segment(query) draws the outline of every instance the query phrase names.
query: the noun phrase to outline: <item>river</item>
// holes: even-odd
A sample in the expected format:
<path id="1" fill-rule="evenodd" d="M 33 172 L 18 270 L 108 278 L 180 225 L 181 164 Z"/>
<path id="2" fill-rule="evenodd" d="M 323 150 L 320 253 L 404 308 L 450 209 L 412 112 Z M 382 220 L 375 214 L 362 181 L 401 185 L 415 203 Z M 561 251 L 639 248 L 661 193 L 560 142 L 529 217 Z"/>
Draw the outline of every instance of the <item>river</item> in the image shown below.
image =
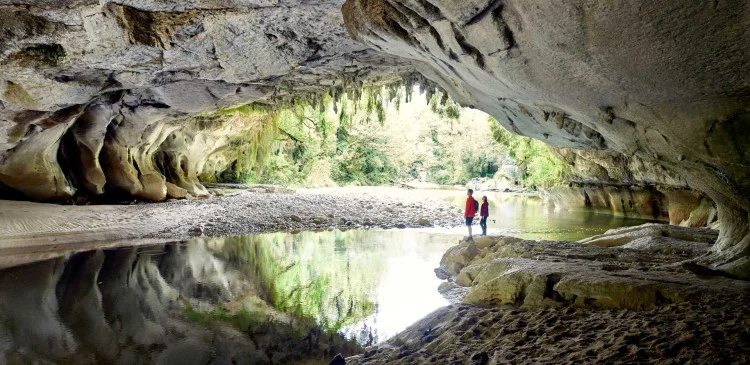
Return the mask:
<path id="1" fill-rule="evenodd" d="M 154 361 L 175 346 L 192 337 L 212 322 L 228 323 L 252 335 L 248 325 L 253 319 L 237 320 L 243 316 L 278 311 L 276 318 L 297 318 L 363 346 L 379 343 L 391 337 L 430 312 L 449 303 L 436 290 L 441 281 L 432 273 L 444 252 L 464 235 L 465 227 L 392 230 L 335 230 L 293 233 L 287 232 L 232 237 L 200 238 L 187 242 L 87 252 L 3 270 L 0 275 L 0 334 L 6 357 L 24 363 L 31 359 L 68 359 L 62 363 L 106 362 L 126 351 L 133 351 Z M 491 207 L 489 234 L 513 235 L 533 239 L 574 240 L 601 233 L 609 228 L 641 224 L 645 221 L 589 212 L 561 212 L 547 209 L 538 198 L 498 193 L 489 196 Z M 464 197 L 457 192 L 443 193 L 448 200 L 462 207 Z M 280 351 L 295 354 L 294 343 L 311 337 L 309 332 Z M 110 340 L 97 339 L 101 330 Z M 254 347 L 263 348 L 253 336 Z M 269 303 L 272 308 L 264 308 L 259 302 Z"/>

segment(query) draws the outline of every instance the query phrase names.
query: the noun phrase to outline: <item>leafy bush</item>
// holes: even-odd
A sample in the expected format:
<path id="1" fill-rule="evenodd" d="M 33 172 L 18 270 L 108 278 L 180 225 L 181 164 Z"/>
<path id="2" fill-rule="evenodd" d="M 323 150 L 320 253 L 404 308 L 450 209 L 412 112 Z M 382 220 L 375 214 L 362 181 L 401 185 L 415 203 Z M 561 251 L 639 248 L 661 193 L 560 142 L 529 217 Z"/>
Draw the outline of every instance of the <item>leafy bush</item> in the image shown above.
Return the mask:
<path id="1" fill-rule="evenodd" d="M 378 139 L 349 138 L 348 145 L 342 152 L 334 158 L 334 162 L 332 170 L 332 179 L 340 184 L 348 184 L 356 181 L 360 184 L 365 185 L 381 185 L 391 183 L 397 177 L 398 172 L 392 160 L 385 150 L 387 146 L 386 141 Z"/>
<path id="2" fill-rule="evenodd" d="M 521 172 L 520 176 L 521 182 L 524 186 L 549 187 L 563 182 L 563 178 L 568 166 L 552 153 L 547 145 L 540 141 L 530 138 L 517 135 L 510 132 L 501 126 L 494 118 L 490 117 L 489 121 L 492 132 L 493 139 L 499 144 L 508 150 L 510 156 L 516 160 Z"/>

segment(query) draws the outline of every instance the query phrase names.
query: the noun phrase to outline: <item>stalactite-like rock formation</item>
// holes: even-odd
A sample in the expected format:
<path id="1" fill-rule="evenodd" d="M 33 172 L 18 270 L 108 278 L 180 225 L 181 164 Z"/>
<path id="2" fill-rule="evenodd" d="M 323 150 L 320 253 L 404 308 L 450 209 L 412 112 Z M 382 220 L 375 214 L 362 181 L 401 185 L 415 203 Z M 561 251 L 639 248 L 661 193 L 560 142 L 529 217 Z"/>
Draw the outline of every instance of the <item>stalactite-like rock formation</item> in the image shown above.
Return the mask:
<path id="1" fill-rule="evenodd" d="M 243 126 L 218 119 L 216 111 L 254 102 L 273 106 L 281 100 L 291 100 L 364 84 L 393 82 L 414 71 L 405 61 L 374 51 L 350 38 L 344 29 L 339 2 L 267 1 L 228 1 L 219 7 L 199 0 L 177 4 L 147 1 L 81 2 L 68 3 L 25 1 L 0 6 L 0 194 L 5 197 L 45 201 L 65 200 L 77 195 L 95 196 L 108 192 L 154 201 L 175 197 L 207 195 L 197 176 L 215 174 L 233 162 L 225 148 L 233 136 L 243 135 Z"/>

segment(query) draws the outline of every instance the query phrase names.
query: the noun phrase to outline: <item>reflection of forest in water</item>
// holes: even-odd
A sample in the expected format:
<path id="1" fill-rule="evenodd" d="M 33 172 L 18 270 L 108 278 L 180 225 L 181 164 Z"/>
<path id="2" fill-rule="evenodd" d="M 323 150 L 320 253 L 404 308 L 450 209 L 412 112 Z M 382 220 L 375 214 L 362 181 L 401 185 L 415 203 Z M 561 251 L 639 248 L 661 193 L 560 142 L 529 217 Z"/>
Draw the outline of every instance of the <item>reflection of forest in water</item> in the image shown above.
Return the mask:
<path id="1" fill-rule="evenodd" d="M 327 363 L 338 352 L 349 355 L 359 352 L 362 344 L 378 342 L 396 334 L 446 302 L 436 290 L 439 282 L 432 271 L 447 248 L 458 242 L 456 236 L 405 231 L 328 231 L 324 232 L 281 233 L 231 238 L 206 238 L 171 244 L 145 245 L 78 252 L 43 252 L 32 262 L 0 270 L 0 363 L 114 364 L 119 363 L 146 364 L 217 363 L 248 364 L 293 364 L 313 360 Z"/>
<path id="2" fill-rule="evenodd" d="M 256 277 L 268 301 L 276 308 L 300 318 L 310 319 L 324 329 L 343 333 L 363 344 L 374 343 L 389 337 L 438 307 L 447 304 L 436 291 L 439 281 L 432 272 L 444 251 L 456 242 L 457 237 L 406 231 L 331 231 L 327 232 L 278 233 L 228 238 L 205 239 L 206 246 L 218 257 L 249 275 Z M 400 300 L 408 303 L 394 303 Z"/>
<path id="3" fill-rule="evenodd" d="M 329 332 L 334 331 L 362 345 L 380 342 L 393 336 L 447 302 L 436 290 L 441 281 L 435 277 L 433 270 L 446 250 L 457 243 L 460 235 L 409 230 L 387 231 L 368 231 L 280 233 L 228 238 L 203 238 L 181 243 L 105 249 L 76 253 L 40 254 L 38 261 L 0 270 L 0 362 L 29 363 L 40 359 L 69 364 L 112 363 L 133 359 L 133 363 L 181 363 L 181 358 L 224 359 L 241 363 L 291 363 L 305 359 L 328 359 L 337 352 L 353 354 L 357 345 Z"/>
<path id="4" fill-rule="evenodd" d="M 360 232 L 341 232 L 335 235 L 333 244 L 319 233 L 305 233 L 293 235 L 281 233 L 231 238 L 210 239 L 207 243 L 217 254 L 251 274 L 256 275 L 268 299 L 276 308 L 303 318 L 311 318 L 326 329 L 337 331 L 345 325 L 371 314 L 375 310 L 372 295 L 378 275 L 383 271 L 384 265 L 382 254 L 373 249 L 368 252 L 357 252 L 346 248 L 346 239 Z"/>

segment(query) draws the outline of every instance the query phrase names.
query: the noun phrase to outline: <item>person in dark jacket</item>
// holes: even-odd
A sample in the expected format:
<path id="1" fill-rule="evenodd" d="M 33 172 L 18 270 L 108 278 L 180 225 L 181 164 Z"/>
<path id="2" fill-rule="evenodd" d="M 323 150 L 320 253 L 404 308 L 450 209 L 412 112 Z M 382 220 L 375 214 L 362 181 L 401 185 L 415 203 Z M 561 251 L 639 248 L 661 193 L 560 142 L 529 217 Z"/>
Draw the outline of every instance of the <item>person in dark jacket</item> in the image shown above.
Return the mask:
<path id="1" fill-rule="evenodd" d="M 482 200 L 482 202 L 480 210 L 480 226 L 482 230 L 482 236 L 486 236 L 487 234 L 487 222 L 489 209 L 487 197 L 483 195 Z"/>

